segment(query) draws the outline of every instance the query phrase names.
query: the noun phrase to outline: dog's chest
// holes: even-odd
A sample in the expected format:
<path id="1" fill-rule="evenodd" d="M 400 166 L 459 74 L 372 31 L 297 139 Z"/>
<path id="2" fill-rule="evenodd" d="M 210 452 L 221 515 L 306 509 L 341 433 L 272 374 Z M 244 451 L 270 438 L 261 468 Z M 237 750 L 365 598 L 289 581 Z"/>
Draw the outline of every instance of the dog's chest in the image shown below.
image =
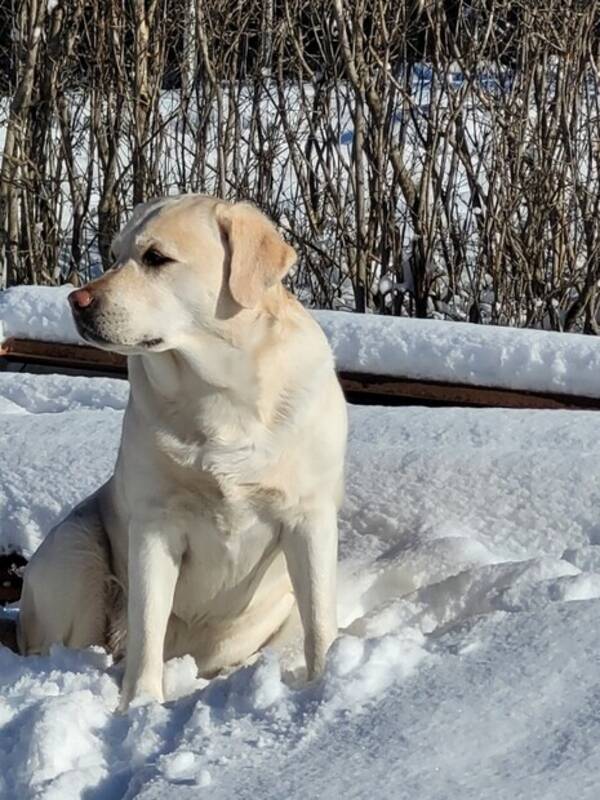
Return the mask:
<path id="1" fill-rule="evenodd" d="M 250 600 L 257 583 L 278 549 L 278 531 L 275 526 L 257 518 L 255 514 L 233 511 L 225 501 L 213 509 L 198 508 L 195 514 L 186 514 L 188 521 L 185 533 L 186 548 L 182 561 L 174 601 L 174 614 L 189 622 L 223 618 L 240 613 Z"/>

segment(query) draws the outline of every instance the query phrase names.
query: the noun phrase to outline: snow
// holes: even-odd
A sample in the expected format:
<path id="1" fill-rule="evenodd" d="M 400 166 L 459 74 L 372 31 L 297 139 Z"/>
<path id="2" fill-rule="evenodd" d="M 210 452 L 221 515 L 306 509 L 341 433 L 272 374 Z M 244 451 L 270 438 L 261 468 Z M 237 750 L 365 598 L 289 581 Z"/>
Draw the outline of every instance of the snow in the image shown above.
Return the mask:
<path id="1" fill-rule="evenodd" d="M 317 310 L 312 313 L 328 337 L 339 370 L 435 381 L 600 398 L 600 343 L 597 338 L 583 335 L 477 325 L 464 323 Z M 0 293 L 0 340 L 11 336 L 81 344 L 65 298 L 73 287 L 41 287 L 19 286 Z"/>
<path id="2" fill-rule="evenodd" d="M 596 798 L 600 771 L 600 625 L 600 538 L 597 442 L 600 417 L 595 412 L 351 407 L 346 500 L 342 509 L 338 608 L 342 631 L 332 650 L 323 681 L 306 687 L 298 678 L 300 643 L 282 653 L 266 650 L 255 661 L 212 681 L 198 679 L 190 656 L 167 664 L 165 705 L 136 703 L 126 715 L 116 714 L 121 666 L 97 648 L 79 652 L 56 647 L 49 656 L 23 659 L 0 647 L 0 797 L 103 800 L 119 798 L 265 798 L 418 798 L 422 800 L 542 798 L 546 800 Z M 31 553 L 54 522 L 109 475 L 114 460 L 128 388 L 123 380 L 6 373 L 0 375 L 0 545 Z"/>
<path id="3" fill-rule="evenodd" d="M 110 473 L 114 463 L 122 416 L 128 393 L 128 383 L 118 380 L 95 380 L 49 375 L 24 375 L 0 372 L 0 550 L 19 550 L 29 557 L 55 521 L 63 516 L 82 497 L 92 492 Z"/>
<path id="4" fill-rule="evenodd" d="M 315 316 L 325 332 L 335 354 L 338 369 L 435 381 L 592 397 L 600 397 L 600 342 L 594 337 L 537 330 L 509 328 L 443 321 L 323 311 L 317 311 Z"/>
<path id="5" fill-rule="evenodd" d="M 79 344 L 83 342 L 77 332 L 68 306 L 67 295 L 74 290 L 74 286 L 48 287 L 26 286 L 17 286 L 0 293 L 0 339 L 5 339 L 9 336 Z"/>

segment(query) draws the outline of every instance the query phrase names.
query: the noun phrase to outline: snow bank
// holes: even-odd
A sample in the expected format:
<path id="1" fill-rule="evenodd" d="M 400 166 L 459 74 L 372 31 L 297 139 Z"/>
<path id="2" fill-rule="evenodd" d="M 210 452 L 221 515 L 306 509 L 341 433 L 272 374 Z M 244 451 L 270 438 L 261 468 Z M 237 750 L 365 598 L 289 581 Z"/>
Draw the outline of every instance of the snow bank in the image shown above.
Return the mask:
<path id="1" fill-rule="evenodd" d="M 597 656 L 600 646 L 600 537 L 596 442 L 600 417 L 590 412 L 351 407 L 346 501 L 342 510 L 338 610 L 342 629 L 330 655 L 324 680 L 310 687 L 301 683 L 300 641 L 281 654 L 266 650 L 255 662 L 209 682 L 198 678 L 190 656 L 167 664 L 165 706 L 138 704 L 123 716 L 115 714 L 122 668 L 97 648 L 79 652 L 56 647 L 49 656 L 23 659 L 0 647 L 0 797 L 174 800 L 207 796 L 212 800 L 338 797 L 435 800 L 469 797 L 497 800 L 519 796 L 552 800 L 597 798 L 600 762 L 592 753 L 599 738 Z M 29 555 L 55 521 L 111 474 L 128 387 L 122 380 L 4 373 L 0 377 L 0 546 L 17 546 Z"/>
<path id="2" fill-rule="evenodd" d="M 121 380 L 72 378 L 56 375 L 23 375 L 9 372 L 0 374 L 0 550 L 17 549 L 30 556 L 53 524 L 82 497 L 92 492 L 108 476 L 113 468 L 123 412 L 128 394 L 128 384 Z"/>
<path id="3" fill-rule="evenodd" d="M 137 706 L 124 717 L 115 715 L 118 671 L 100 651 L 70 652 L 56 648 L 50 657 L 23 660 L 6 651 L 0 651 L 1 719 L 0 792 L 3 797 L 103 800 L 134 797 L 155 800 L 208 797 L 212 800 L 294 800 L 307 797 L 397 800 L 452 800 L 471 796 L 480 800 L 507 800 L 518 797 L 552 800 L 596 800 L 600 769 L 594 750 L 600 731 L 595 705 L 598 693 L 596 655 L 600 646 L 597 601 L 556 604 L 539 611 L 482 616 L 433 638 L 426 656 L 406 669 L 398 668 L 397 649 L 403 646 L 407 663 L 411 656 L 410 644 L 383 639 L 376 643 L 348 637 L 339 641 L 321 690 L 291 690 L 282 683 L 276 658 L 268 653 L 255 664 L 208 684 L 195 678 L 190 658 L 168 664 L 168 683 L 186 696 L 163 706 Z M 387 672 L 388 680 L 375 688 L 368 703 L 353 704 L 356 683 L 377 672 Z"/>
<path id="4" fill-rule="evenodd" d="M 338 369 L 418 379 L 521 390 L 600 397 L 600 343 L 596 338 L 580 335 L 439 321 L 319 311 L 314 315 L 323 328 L 334 351 Z"/>
<path id="5" fill-rule="evenodd" d="M 600 397 L 600 343 L 595 337 L 531 330 L 515 329 L 431 320 L 422 320 L 314 310 L 314 317 L 323 328 L 331 344 L 339 370 L 445 382 L 592 397 Z M 71 288 L 16 287 L 0 294 L 0 339 L 10 336 L 37 338 L 42 340 L 81 343 L 72 321 L 65 298 Z"/>

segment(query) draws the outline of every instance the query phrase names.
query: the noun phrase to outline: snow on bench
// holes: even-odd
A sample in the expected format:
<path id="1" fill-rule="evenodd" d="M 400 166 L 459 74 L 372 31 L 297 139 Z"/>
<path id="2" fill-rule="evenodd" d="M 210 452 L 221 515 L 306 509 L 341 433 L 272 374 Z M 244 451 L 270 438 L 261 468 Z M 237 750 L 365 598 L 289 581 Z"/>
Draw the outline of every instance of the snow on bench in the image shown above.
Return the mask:
<path id="1" fill-rule="evenodd" d="M 365 402 L 363 395 L 371 394 L 371 401 L 395 397 L 401 402 L 409 401 L 464 405 L 498 405 L 520 407 L 567 407 L 600 408 L 600 341 L 590 336 L 459 323 L 329 311 L 311 311 L 331 343 L 342 384 L 351 400 Z M 66 299 L 71 287 L 14 287 L 0 294 L 0 340 L 13 339 L 5 348 L 5 355 L 45 363 L 52 362 L 81 369 L 100 370 L 110 374 L 125 373 L 125 359 L 86 346 L 77 334 Z M 38 342 L 52 342 L 57 346 L 50 349 L 40 346 Z"/>
<path id="2" fill-rule="evenodd" d="M 419 380 L 537 392 L 600 398 L 600 341 L 591 336 L 443 321 L 322 311 L 313 313 L 325 332 L 333 349 L 339 370 L 409 378 Z"/>

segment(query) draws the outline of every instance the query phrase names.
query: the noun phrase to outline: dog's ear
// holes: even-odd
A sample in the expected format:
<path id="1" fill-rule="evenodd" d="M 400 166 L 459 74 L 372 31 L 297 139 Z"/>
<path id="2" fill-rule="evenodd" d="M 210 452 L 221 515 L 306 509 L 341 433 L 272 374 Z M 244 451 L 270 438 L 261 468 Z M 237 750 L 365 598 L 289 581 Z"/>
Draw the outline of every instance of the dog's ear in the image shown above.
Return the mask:
<path id="1" fill-rule="evenodd" d="M 255 307 L 264 292 L 284 277 L 296 261 L 296 254 L 293 248 L 285 242 L 273 224 L 259 211 L 247 203 L 237 203 L 231 206 L 224 203 L 217 206 L 216 215 L 220 227 L 228 242 L 230 255 L 229 289 L 235 301 L 241 306 L 247 308 Z"/>

